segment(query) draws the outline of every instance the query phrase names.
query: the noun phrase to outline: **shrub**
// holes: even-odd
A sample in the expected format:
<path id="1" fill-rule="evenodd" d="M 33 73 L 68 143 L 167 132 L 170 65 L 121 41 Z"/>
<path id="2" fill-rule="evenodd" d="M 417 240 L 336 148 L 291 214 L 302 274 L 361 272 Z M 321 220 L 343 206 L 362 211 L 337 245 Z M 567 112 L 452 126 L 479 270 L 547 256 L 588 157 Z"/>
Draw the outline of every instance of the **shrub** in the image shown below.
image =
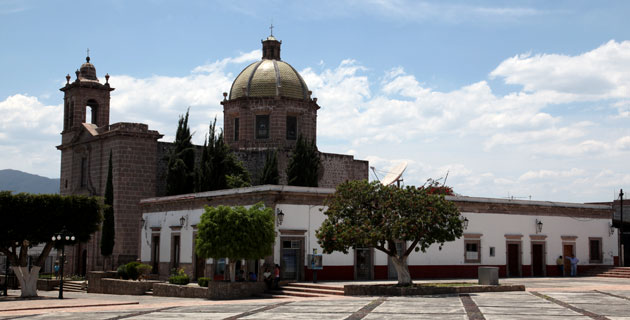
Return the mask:
<path id="1" fill-rule="evenodd" d="M 136 270 L 138 271 L 139 277 L 139 278 L 143 278 L 146 279 L 147 275 L 151 272 L 152 268 L 153 267 L 147 264 L 142 264 L 142 263 L 136 266 Z"/>
<path id="2" fill-rule="evenodd" d="M 196 281 L 198 281 L 198 285 L 201 287 L 208 287 L 208 283 L 210 282 L 210 278 L 206 277 L 201 277 Z"/>
<path id="3" fill-rule="evenodd" d="M 128 280 L 129 278 L 127 272 L 127 270 L 126 265 L 120 265 L 117 269 L 117 277 L 122 278 L 120 279 Z"/>
<path id="4" fill-rule="evenodd" d="M 185 285 L 187 285 L 190 281 L 188 275 L 172 275 L 174 276 L 170 276 L 168 280 L 170 284 Z"/>
<path id="5" fill-rule="evenodd" d="M 135 261 L 131 262 L 130 262 L 125 265 L 128 278 L 132 280 L 137 280 L 139 275 L 139 272 L 137 268 L 142 263 Z"/>

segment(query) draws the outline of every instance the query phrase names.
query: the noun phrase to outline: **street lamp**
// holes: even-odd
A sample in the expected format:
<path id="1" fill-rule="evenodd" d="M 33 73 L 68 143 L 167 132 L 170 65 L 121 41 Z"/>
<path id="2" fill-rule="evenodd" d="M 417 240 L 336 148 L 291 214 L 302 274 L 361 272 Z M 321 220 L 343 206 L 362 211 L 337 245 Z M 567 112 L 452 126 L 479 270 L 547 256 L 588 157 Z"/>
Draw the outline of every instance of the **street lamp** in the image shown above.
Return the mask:
<path id="1" fill-rule="evenodd" d="M 535 228 L 536 226 L 536 232 L 537 234 L 541 232 L 542 232 L 543 224 L 541 220 L 536 219 Z"/>
<path id="2" fill-rule="evenodd" d="M 284 217 L 285 214 L 279 209 L 277 209 L 277 224 L 278 226 L 282 225 Z"/>
<path id="3" fill-rule="evenodd" d="M 464 217 L 463 221 L 462 219 L 462 225 L 464 230 L 467 230 L 469 223 L 469 221 L 467 217 Z"/>
<path id="4" fill-rule="evenodd" d="M 60 267 L 60 279 L 59 294 L 58 298 L 63 300 L 63 278 L 64 274 L 65 254 L 65 245 L 69 242 L 75 242 L 75 236 L 64 232 L 60 233 L 52 236 L 52 240 L 61 245 L 62 252 L 60 262 L 61 266 Z"/>

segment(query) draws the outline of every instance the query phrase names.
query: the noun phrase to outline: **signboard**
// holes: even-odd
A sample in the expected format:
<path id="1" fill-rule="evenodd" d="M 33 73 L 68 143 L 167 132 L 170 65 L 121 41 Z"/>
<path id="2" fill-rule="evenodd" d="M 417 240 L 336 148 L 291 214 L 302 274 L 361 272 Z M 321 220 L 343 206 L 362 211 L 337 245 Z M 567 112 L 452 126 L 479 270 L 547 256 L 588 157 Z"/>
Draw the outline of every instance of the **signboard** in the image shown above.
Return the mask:
<path id="1" fill-rule="evenodd" d="M 323 268 L 323 259 L 322 254 L 308 254 L 307 257 L 308 264 L 308 268 L 314 270 L 322 270 Z"/>

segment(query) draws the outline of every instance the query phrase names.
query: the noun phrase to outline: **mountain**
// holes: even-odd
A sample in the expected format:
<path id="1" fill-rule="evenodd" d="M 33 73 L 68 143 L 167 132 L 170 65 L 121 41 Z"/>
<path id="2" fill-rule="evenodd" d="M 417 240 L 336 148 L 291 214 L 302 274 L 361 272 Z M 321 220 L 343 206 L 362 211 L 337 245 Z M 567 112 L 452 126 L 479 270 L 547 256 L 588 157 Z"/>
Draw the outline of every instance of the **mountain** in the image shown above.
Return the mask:
<path id="1" fill-rule="evenodd" d="M 0 190 L 9 190 L 14 192 L 12 193 L 18 193 L 22 192 L 42 194 L 59 194 L 60 179 L 52 179 L 16 170 L 8 169 L 4 169 L 0 171 Z"/>

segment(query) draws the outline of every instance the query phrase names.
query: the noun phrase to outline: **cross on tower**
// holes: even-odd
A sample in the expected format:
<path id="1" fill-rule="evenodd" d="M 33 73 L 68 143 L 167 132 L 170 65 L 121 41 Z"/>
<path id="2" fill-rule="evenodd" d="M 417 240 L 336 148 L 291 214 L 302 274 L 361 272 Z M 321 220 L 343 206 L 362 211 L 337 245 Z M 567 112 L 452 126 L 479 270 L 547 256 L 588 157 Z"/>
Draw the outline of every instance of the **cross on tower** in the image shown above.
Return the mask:
<path id="1" fill-rule="evenodd" d="M 273 29 L 274 27 L 272 23 L 269 28 L 270 28 L 270 35 L 273 36 Z"/>

